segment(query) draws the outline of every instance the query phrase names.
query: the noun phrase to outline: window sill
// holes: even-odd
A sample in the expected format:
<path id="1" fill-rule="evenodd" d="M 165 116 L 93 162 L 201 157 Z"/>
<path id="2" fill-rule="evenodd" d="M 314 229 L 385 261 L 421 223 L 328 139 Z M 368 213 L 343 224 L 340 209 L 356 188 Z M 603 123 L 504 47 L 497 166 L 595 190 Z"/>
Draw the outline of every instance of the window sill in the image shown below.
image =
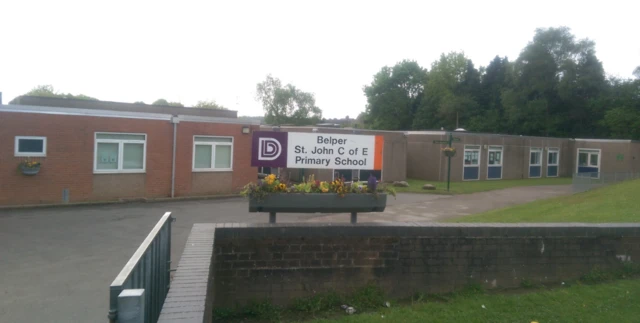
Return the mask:
<path id="1" fill-rule="evenodd" d="M 106 171 L 94 170 L 93 174 L 99 175 L 106 174 L 143 174 L 147 172 L 144 170 L 132 170 L 128 171 L 126 170 L 110 171 Z"/>
<path id="2" fill-rule="evenodd" d="M 17 153 L 13 155 L 15 156 L 13 157 L 46 157 L 46 153 L 42 154 L 34 153 Z"/>
<path id="3" fill-rule="evenodd" d="M 233 169 L 192 169 L 192 172 L 227 172 L 233 172 Z"/>

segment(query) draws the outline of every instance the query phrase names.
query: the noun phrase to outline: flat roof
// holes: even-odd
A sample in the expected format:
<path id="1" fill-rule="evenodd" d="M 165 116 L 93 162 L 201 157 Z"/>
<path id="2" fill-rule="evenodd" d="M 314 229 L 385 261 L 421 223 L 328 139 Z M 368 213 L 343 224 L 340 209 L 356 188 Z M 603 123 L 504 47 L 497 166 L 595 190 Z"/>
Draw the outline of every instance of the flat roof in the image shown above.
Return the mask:
<path id="1" fill-rule="evenodd" d="M 254 125 L 259 125 L 259 121 L 243 119 L 218 117 L 213 117 L 186 115 L 177 115 L 158 113 L 137 112 L 94 109 L 87 109 L 41 106 L 34 106 L 9 104 L 10 105 L 0 105 L 0 112 L 23 113 L 62 115 L 100 117 L 123 118 L 155 120 L 164 120 L 168 121 L 173 120 L 188 122 L 222 123 L 231 124 Z"/>
<path id="2" fill-rule="evenodd" d="M 26 96 L 20 96 L 9 102 L 9 104 L 18 105 L 50 107 L 71 108 L 97 110 L 107 110 L 127 112 L 152 113 L 156 113 L 174 115 L 189 115 L 203 117 L 212 117 L 237 118 L 237 111 L 230 110 L 203 108 L 181 107 L 129 103 L 105 101 L 77 99 L 72 99 L 52 97 Z"/>

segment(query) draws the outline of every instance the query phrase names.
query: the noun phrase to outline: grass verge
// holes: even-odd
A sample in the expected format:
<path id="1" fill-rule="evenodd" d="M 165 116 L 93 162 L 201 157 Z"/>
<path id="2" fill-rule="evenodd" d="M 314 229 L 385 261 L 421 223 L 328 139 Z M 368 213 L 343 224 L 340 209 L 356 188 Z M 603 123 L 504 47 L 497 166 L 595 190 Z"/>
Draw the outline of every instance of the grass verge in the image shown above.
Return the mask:
<path id="1" fill-rule="evenodd" d="M 405 306 L 399 306 L 359 315 L 345 316 L 335 319 L 323 319 L 311 321 L 315 323 L 344 322 L 355 323 L 364 322 L 512 322 L 636 322 L 640 315 L 640 280 L 635 279 L 595 285 L 575 284 L 571 286 L 552 290 L 539 290 L 525 294 L 493 295 L 483 293 L 455 295 L 443 301 L 424 301 Z"/>
<path id="2" fill-rule="evenodd" d="M 492 180 L 457 182 L 450 182 L 450 192 L 446 192 L 446 182 L 433 182 L 415 179 L 407 179 L 409 187 L 395 187 L 396 192 L 401 193 L 451 194 L 467 194 L 515 187 L 528 186 L 555 185 L 568 185 L 572 183 L 572 178 L 542 178 L 540 179 L 503 180 Z M 431 184 L 435 186 L 437 190 L 426 190 L 422 189 L 424 184 Z"/>
<path id="3" fill-rule="evenodd" d="M 640 222 L 640 210 L 638 200 L 640 193 L 640 180 L 632 180 L 572 195 L 542 200 L 520 205 L 468 216 L 451 220 L 451 222 L 475 222 L 498 223 L 503 222 L 507 223 L 528 222 L 588 222 L 592 223 L 615 222 Z"/>
<path id="4" fill-rule="evenodd" d="M 214 314 L 214 322 L 311 322 L 318 323 L 341 322 L 530 322 L 607 322 L 612 321 L 631 322 L 640 316 L 640 278 L 640 265 L 626 263 L 619 270 L 605 271 L 596 268 L 576 281 L 546 286 L 523 280 L 520 289 L 484 291 L 480 285 L 472 284 L 457 293 L 430 295 L 418 293 L 409 299 L 394 301 L 390 309 L 384 306 L 387 299 L 381 289 L 371 285 L 345 296 L 332 292 L 295 300 L 292 305 L 286 308 L 277 307 L 266 301 L 253 302 L 241 308 L 233 309 L 215 309 Z M 354 315 L 347 315 L 340 306 L 344 304 L 354 307 L 358 312 Z"/>

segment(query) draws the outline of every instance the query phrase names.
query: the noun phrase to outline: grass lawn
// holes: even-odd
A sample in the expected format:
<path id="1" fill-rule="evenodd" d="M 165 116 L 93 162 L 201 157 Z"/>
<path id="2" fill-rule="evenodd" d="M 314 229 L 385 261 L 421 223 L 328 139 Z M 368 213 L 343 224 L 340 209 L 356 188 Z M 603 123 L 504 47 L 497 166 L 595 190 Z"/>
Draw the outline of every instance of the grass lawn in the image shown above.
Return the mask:
<path id="1" fill-rule="evenodd" d="M 634 180 L 600 188 L 585 192 L 572 195 L 537 201 L 512 207 L 500 209 L 456 219 L 451 222 L 573 222 L 640 222 L 640 180 Z"/>
<path id="2" fill-rule="evenodd" d="M 441 194 L 464 194 L 510 188 L 510 187 L 529 186 L 552 185 L 568 185 L 572 183 L 572 178 L 543 178 L 539 179 L 504 180 L 495 180 L 489 181 L 485 180 L 481 181 L 451 182 L 450 188 L 450 192 L 446 192 L 446 182 L 433 182 L 424 180 L 408 179 L 409 187 L 395 187 L 395 190 L 400 193 L 418 193 Z M 436 190 L 423 190 L 422 187 L 425 184 L 432 184 L 436 186 Z"/>
<path id="3" fill-rule="evenodd" d="M 539 291 L 523 294 L 501 295 L 492 295 L 480 293 L 455 296 L 445 301 L 425 301 L 404 306 L 395 306 L 374 312 L 360 314 L 333 319 L 315 320 L 314 323 L 346 322 L 404 322 L 538 322 L 542 323 L 551 322 L 638 322 L 640 318 L 640 279 L 627 279 L 605 284 L 591 285 L 575 285 L 570 287 Z"/>

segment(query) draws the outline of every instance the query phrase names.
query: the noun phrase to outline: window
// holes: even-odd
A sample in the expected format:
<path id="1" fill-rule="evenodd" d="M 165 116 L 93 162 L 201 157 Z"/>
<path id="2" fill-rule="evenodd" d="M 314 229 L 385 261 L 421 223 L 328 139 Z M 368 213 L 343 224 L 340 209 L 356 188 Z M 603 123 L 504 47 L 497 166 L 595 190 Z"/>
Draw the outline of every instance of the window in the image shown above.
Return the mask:
<path id="1" fill-rule="evenodd" d="M 233 141 L 233 137 L 194 136 L 193 169 L 193 171 L 228 171 L 232 170 Z"/>
<path id="2" fill-rule="evenodd" d="M 382 177 L 382 171 L 380 170 L 360 170 L 359 173 L 359 180 L 362 181 L 368 181 L 369 177 L 372 175 L 375 177 L 378 182 L 380 182 Z"/>
<path id="3" fill-rule="evenodd" d="M 491 166 L 501 166 L 502 164 L 502 149 L 504 149 L 500 146 L 489 146 L 488 159 L 488 165 Z"/>
<path id="4" fill-rule="evenodd" d="M 464 166 L 479 166 L 480 146 L 465 146 L 464 157 Z"/>
<path id="5" fill-rule="evenodd" d="M 46 144 L 47 142 L 46 137 L 20 136 L 15 136 L 15 142 L 14 155 L 18 157 L 46 157 Z"/>
<path id="6" fill-rule="evenodd" d="M 530 151 L 530 166 L 540 166 L 541 164 L 541 148 L 531 148 Z"/>
<path id="7" fill-rule="evenodd" d="M 578 152 L 578 166 L 581 167 L 599 167 L 599 161 L 600 151 L 598 150 L 579 149 Z"/>
<path id="8" fill-rule="evenodd" d="M 548 158 L 547 165 L 550 166 L 557 166 L 559 163 L 559 149 L 557 148 L 548 148 Z"/>
<path id="9" fill-rule="evenodd" d="M 103 133 L 95 133 L 95 156 L 94 173 L 138 173 L 145 172 L 146 148 L 146 134 Z"/>

